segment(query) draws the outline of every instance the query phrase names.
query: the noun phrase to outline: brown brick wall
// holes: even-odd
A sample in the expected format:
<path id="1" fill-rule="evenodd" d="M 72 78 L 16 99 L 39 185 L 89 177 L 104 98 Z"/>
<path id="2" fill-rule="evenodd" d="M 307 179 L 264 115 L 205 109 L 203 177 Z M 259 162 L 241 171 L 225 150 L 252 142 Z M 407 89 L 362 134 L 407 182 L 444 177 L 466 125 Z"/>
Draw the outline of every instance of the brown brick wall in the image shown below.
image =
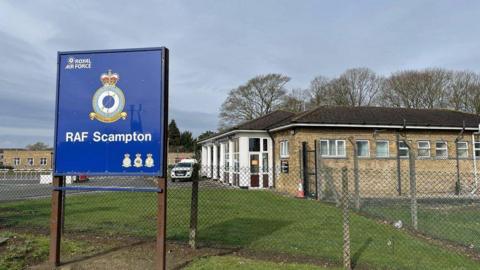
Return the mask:
<path id="1" fill-rule="evenodd" d="M 3 161 L 4 165 L 11 166 L 15 169 L 27 170 L 34 169 L 52 169 L 52 150 L 41 150 L 37 151 L 23 150 L 3 150 Z M 20 165 L 16 166 L 14 164 L 14 158 L 20 158 Z M 46 158 L 47 160 L 46 165 L 40 165 L 41 158 Z M 34 165 L 32 166 L 28 164 L 28 158 L 33 158 Z"/>
<path id="2" fill-rule="evenodd" d="M 368 140 L 370 144 L 370 158 L 359 158 L 360 180 L 360 191 L 362 196 L 388 196 L 397 195 L 397 155 L 396 132 L 392 130 L 383 130 L 375 133 L 373 129 L 352 129 L 340 128 L 336 129 L 318 128 L 297 128 L 294 134 L 290 129 L 274 133 L 275 143 L 275 166 L 280 168 L 280 141 L 289 140 L 289 165 L 290 171 L 287 175 L 278 170 L 276 182 L 276 189 L 295 194 L 300 180 L 300 163 L 299 156 L 302 142 L 307 142 L 307 150 L 314 150 L 314 140 L 329 139 L 339 139 L 346 140 L 346 158 L 322 158 L 322 168 L 332 168 L 336 178 L 336 184 L 340 184 L 340 170 L 343 166 L 353 170 L 353 153 L 354 149 L 348 138 L 352 137 L 354 141 L 359 140 Z M 413 146 L 417 155 L 417 141 L 422 140 L 430 141 L 431 158 L 416 158 L 417 186 L 417 193 L 427 195 L 451 193 L 455 191 L 455 183 L 457 178 L 456 169 L 456 151 L 455 140 L 459 133 L 458 131 L 410 130 L 405 133 L 401 133 Z M 461 184 L 464 188 L 472 186 L 474 180 L 473 173 L 473 148 L 471 142 L 471 133 L 466 132 L 462 141 L 468 142 L 468 159 L 459 159 Z M 401 182 L 403 193 L 408 195 L 409 185 L 409 163 L 408 158 L 402 158 L 400 162 L 401 166 Z M 389 140 L 389 158 L 375 158 L 376 140 Z M 435 141 L 446 141 L 448 149 L 448 159 L 440 159 L 435 157 Z M 309 156 L 309 169 L 313 172 L 314 156 L 312 152 Z M 480 162 L 477 161 L 477 169 L 480 173 Z M 353 181 L 353 172 L 349 179 Z M 399 139 L 405 139 L 401 135 Z"/>
<path id="3" fill-rule="evenodd" d="M 187 159 L 194 158 L 194 153 L 192 152 L 178 152 L 180 153 L 174 152 L 168 152 L 167 157 L 167 165 L 173 165 L 175 164 L 182 159 Z"/>

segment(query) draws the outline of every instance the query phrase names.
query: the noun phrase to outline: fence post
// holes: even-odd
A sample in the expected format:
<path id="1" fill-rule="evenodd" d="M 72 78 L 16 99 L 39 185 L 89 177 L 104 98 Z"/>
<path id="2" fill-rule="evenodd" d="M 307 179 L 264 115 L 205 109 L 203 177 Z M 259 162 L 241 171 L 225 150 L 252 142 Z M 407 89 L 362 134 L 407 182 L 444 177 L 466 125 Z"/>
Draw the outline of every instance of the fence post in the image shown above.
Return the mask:
<path id="1" fill-rule="evenodd" d="M 316 173 L 315 171 L 316 179 L 317 199 L 317 200 L 321 200 L 324 198 L 323 189 L 323 180 L 321 175 L 322 167 L 321 151 L 320 146 L 320 142 L 316 140 L 315 143 L 315 157 Z"/>
<path id="2" fill-rule="evenodd" d="M 354 167 L 354 190 L 355 194 L 354 198 L 355 208 L 358 211 L 360 208 L 360 195 L 359 176 L 358 153 L 356 143 L 353 139 L 353 137 L 349 137 L 348 139 L 352 145 L 353 149 Z"/>
<path id="3" fill-rule="evenodd" d="M 299 163 L 300 167 L 299 174 L 300 172 L 299 179 L 299 183 L 296 183 L 297 185 L 300 184 L 302 185 L 302 188 L 305 193 L 305 190 L 303 189 L 305 180 L 304 177 L 304 159 L 303 148 L 303 144 L 301 144 L 299 151 Z M 298 185 L 296 188 L 298 189 Z"/>
<path id="4" fill-rule="evenodd" d="M 196 249 L 197 247 L 197 230 L 198 208 L 198 177 L 193 177 L 192 180 L 192 185 L 191 204 L 190 223 L 189 244 L 192 249 Z"/>
<path id="5" fill-rule="evenodd" d="M 402 194 L 402 187 L 401 172 L 401 168 L 400 149 L 400 140 L 399 135 L 397 130 L 396 137 L 396 147 L 397 153 L 396 157 L 397 169 L 397 191 L 399 196 L 403 195 Z"/>
<path id="6" fill-rule="evenodd" d="M 412 225 L 415 230 L 419 229 L 418 228 L 417 213 L 417 208 L 416 187 L 416 174 L 415 155 L 413 147 L 410 143 L 405 140 L 405 142 L 409 150 L 409 160 L 410 182 L 410 186 L 411 208 L 411 213 Z"/>
<path id="7" fill-rule="evenodd" d="M 346 167 L 342 167 L 342 197 L 343 221 L 343 256 L 344 268 L 348 270 L 352 269 L 351 268 L 350 247 L 350 241 L 349 220 L 349 213 L 348 206 L 349 202 L 348 195 L 349 197 L 348 184 L 348 172 Z"/>
<path id="8" fill-rule="evenodd" d="M 457 175 L 455 190 L 455 195 L 460 195 L 461 189 L 460 169 L 459 159 L 458 148 L 458 142 L 459 141 L 455 140 L 456 150 L 456 177 Z"/>

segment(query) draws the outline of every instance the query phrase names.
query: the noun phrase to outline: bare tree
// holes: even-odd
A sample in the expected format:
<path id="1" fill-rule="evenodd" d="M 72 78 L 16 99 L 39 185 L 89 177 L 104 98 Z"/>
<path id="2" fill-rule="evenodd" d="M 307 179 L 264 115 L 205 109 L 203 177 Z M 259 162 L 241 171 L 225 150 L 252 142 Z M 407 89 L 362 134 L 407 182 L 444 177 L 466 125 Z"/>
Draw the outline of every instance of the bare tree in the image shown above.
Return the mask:
<path id="1" fill-rule="evenodd" d="M 375 104 L 378 95 L 383 86 L 383 78 L 377 75 L 371 70 L 367 68 L 356 68 L 350 69 L 341 74 L 339 78 L 331 81 L 330 84 L 330 90 L 336 105 L 343 105 L 356 107 L 357 106 L 369 106 Z"/>
<path id="2" fill-rule="evenodd" d="M 448 94 L 449 98 L 449 104 L 451 108 L 461 111 L 478 113 L 477 109 L 478 105 L 476 105 L 476 97 L 478 97 L 480 90 L 480 76 L 472 72 L 466 71 L 456 71 L 452 73 L 451 81 Z"/>
<path id="3" fill-rule="evenodd" d="M 290 79 L 289 77 L 279 74 L 268 74 L 266 75 L 260 75 L 251 79 L 244 85 L 242 85 L 230 91 L 226 99 L 222 105 L 220 113 L 220 128 L 223 129 L 247 120 L 251 120 L 269 113 L 281 107 L 283 98 L 286 92 L 285 85 Z"/>
<path id="4" fill-rule="evenodd" d="M 307 91 L 308 98 L 309 100 L 307 104 L 308 108 L 312 108 L 325 105 L 332 105 L 331 92 L 331 80 L 326 77 L 322 76 L 317 76 L 310 82 L 310 87 Z"/>
<path id="5" fill-rule="evenodd" d="M 283 100 L 282 109 L 294 112 L 302 112 L 306 110 L 307 108 L 307 103 L 309 99 L 309 92 L 308 90 L 300 89 L 294 89 L 284 96 Z"/>
<path id="6" fill-rule="evenodd" d="M 397 72 L 391 75 L 387 80 L 381 96 L 381 104 L 387 106 L 413 108 L 445 108 L 449 106 L 448 97 L 449 88 L 451 83 L 452 73 L 442 69 L 427 69 L 419 71 L 413 70 Z"/>
<path id="7" fill-rule="evenodd" d="M 27 145 L 26 148 L 26 149 L 31 150 L 46 150 L 50 147 L 48 145 L 42 142 L 35 142 L 37 143 Z"/>

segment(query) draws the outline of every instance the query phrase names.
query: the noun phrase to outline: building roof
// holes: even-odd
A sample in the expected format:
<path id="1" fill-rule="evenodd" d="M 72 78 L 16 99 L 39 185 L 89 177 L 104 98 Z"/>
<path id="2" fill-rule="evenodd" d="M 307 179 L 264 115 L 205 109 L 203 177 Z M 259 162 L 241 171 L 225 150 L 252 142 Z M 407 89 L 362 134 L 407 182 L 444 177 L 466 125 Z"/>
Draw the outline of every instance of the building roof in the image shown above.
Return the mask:
<path id="1" fill-rule="evenodd" d="M 290 123 L 334 124 L 359 125 L 370 125 L 415 126 L 438 127 L 455 127 L 462 128 L 463 126 L 477 129 L 480 122 L 480 116 L 475 114 L 466 113 L 447 109 L 419 109 L 397 108 L 375 107 L 353 107 L 331 106 L 323 106 L 297 115 L 291 119 Z"/>
<path id="2" fill-rule="evenodd" d="M 221 136 L 225 134 L 235 132 L 233 131 L 248 130 L 262 130 L 266 131 L 277 124 L 281 122 L 287 121 L 296 115 L 295 113 L 287 111 L 281 110 L 277 110 L 270 113 L 255 119 L 243 122 L 233 127 L 218 133 L 216 133 L 200 141 L 205 141 L 213 138 Z"/>
<path id="3" fill-rule="evenodd" d="M 356 107 L 334 106 L 323 106 L 304 112 L 295 114 L 287 111 L 279 110 L 258 118 L 240 124 L 223 132 L 215 134 L 201 141 L 205 141 L 214 138 L 221 137 L 227 133 L 243 130 L 260 130 L 269 131 L 287 128 L 293 126 L 313 126 L 318 125 L 337 126 L 377 126 L 397 128 L 401 127 L 414 128 L 462 129 L 460 128 L 478 129 L 480 122 L 480 116 L 475 114 L 467 113 L 446 109 L 420 109 L 398 108 L 374 107 Z"/>

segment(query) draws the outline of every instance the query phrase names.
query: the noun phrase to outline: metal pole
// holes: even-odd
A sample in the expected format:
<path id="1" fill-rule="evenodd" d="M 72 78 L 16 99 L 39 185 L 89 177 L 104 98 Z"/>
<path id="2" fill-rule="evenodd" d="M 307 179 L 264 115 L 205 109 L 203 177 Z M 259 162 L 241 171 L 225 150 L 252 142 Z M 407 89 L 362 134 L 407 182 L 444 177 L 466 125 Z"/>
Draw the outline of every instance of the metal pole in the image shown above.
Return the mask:
<path id="1" fill-rule="evenodd" d="M 360 196 L 359 177 L 359 173 L 358 156 L 358 152 L 356 144 L 352 137 L 348 138 L 353 148 L 354 168 L 354 186 L 355 198 L 354 196 L 355 209 L 358 210 L 360 209 Z"/>
<path id="2" fill-rule="evenodd" d="M 416 172 L 415 159 L 415 155 L 413 147 L 410 143 L 405 140 L 409 150 L 409 158 L 410 180 L 410 186 L 411 208 L 411 213 L 412 225 L 415 230 L 419 229 L 418 228 L 417 213 L 417 208 L 416 187 Z"/>
<path id="3" fill-rule="evenodd" d="M 192 181 L 192 189 L 191 202 L 190 229 L 189 240 L 189 244 L 192 249 L 196 249 L 197 245 L 197 231 L 198 209 L 198 178 L 193 176 Z"/>
<path id="4" fill-rule="evenodd" d="M 397 161 L 397 191 L 399 196 L 403 195 L 402 194 L 402 190 L 401 171 L 401 165 L 400 152 L 400 148 L 399 144 L 400 140 L 398 132 L 396 134 L 396 139 L 397 153 L 396 157 Z"/>
<path id="5" fill-rule="evenodd" d="M 456 149 L 456 170 L 457 178 L 455 190 L 455 194 L 458 195 L 460 194 L 461 188 L 460 183 L 461 185 L 460 172 L 459 156 L 458 151 L 458 141 L 455 141 Z"/>
<path id="6" fill-rule="evenodd" d="M 56 176 L 53 180 L 53 187 L 51 205 L 50 231 L 50 244 L 49 263 L 53 266 L 58 266 L 60 263 L 60 257 L 61 233 L 61 217 L 62 213 L 63 197 L 62 195 L 63 191 L 59 190 L 55 190 L 55 188 L 64 186 L 64 182 L 65 180 L 63 176 Z"/>
<path id="7" fill-rule="evenodd" d="M 348 205 L 349 201 L 348 198 L 349 194 L 348 187 L 348 172 L 346 167 L 342 167 L 342 198 L 343 220 L 343 261 L 345 269 L 349 270 L 351 269 L 350 246 L 350 241 L 349 220 L 349 214 Z"/>
<path id="8" fill-rule="evenodd" d="M 158 186 L 161 191 L 157 193 L 158 200 L 157 203 L 158 207 L 157 222 L 157 235 L 156 248 L 157 270 L 165 270 L 166 268 L 166 220 L 167 212 L 166 214 L 167 207 L 166 209 L 167 203 L 167 178 L 158 178 Z"/>

